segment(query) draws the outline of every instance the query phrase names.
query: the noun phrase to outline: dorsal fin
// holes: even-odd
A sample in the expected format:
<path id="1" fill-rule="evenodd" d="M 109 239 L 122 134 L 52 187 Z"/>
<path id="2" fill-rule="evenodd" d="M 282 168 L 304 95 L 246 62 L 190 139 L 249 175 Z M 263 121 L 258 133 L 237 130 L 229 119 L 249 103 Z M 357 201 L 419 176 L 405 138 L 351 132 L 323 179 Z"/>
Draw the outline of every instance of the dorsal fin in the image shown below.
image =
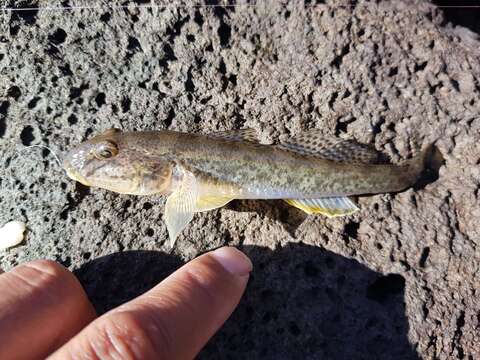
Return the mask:
<path id="1" fill-rule="evenodd" d="M 315 129 L 298 135 L 294 138 L 288 139 L 276 146 L 285 150 L 329 160 L 340 162 L 355 163 L 377 163 L 379 157 L 376 150 L 367 145 L 358 143 L 352 140 L 345 140 L 333 137 L 328 137 L 320 133 L 319 129 Z"/>
<path id="2" fill-rule="evenodd" d="M 220 138 L 227 140 L 236 141 L 243 141 L 255 143 L 259 143 L 259 142 L 256 130 L 251 128 L 245 128 L 243 129 L 229 130 L 225 131 L 217 132 L 209 134 L 209 136 Z"/>

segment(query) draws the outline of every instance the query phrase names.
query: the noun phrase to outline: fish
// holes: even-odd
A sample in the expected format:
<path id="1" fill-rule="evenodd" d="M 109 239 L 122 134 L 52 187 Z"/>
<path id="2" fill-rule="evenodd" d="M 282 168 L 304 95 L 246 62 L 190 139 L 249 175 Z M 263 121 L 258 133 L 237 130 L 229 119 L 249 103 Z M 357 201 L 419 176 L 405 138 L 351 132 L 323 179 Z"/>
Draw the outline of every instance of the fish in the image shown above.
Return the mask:
<path id="1" fill-rule="evenodd" d="M 371 147 L 354 141 L 325 136 L 318 130 L 311 130 L 274 145 L 261 144 L 254 129 L 241 129 L 204 135 L 163 130 L 159 131 L 123 131 L 116 129 L 109 129 L 69 150 L 63 160 L 63 167 L 70 178 L 87 186 L 102 188 L 122 194 L 143 195 L 167 195 L 164 216 L 172 248 L 180 232 L 189 224 L 195 213 L 220 208 L 234 199 L 281 199 L 309 214 L 320 214 L 330 217 L 351 215 L 359 209 L 350 196 L 359 195 L 398 192 L 413 186 L 421 176 L 431 145 L 422 151 L 420 155 L 398 164 L 379 163 L 379 153 Z"/>

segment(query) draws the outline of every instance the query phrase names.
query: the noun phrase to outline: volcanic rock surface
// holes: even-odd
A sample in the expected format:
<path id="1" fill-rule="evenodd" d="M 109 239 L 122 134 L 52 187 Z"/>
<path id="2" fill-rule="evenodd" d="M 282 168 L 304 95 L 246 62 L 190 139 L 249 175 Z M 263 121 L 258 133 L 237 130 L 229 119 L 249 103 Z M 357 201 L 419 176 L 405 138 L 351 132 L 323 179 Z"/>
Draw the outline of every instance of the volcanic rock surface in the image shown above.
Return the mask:
<path id="1" fill-rule="evenodd" d="M 6 269 L 35 258 L 55 259 L 76 273 L 100 313 L 142 293 L 188 260 L 204 252 L 226 244 L 241 248 L 252 258 L 255 268 L 242 303 L 228 322 L 199 355 L 206 359 L 476 359 L 480 358 L 480 288 L 479 271 L 480 249 L 480 106 L 480 41 L 473 31 L 446 23 L 442 11 L 425 1 L 329 1 L 325 4 L 269 1 L 231 7 L 135 7 L 149 2 L 117 2 L 129 6 L 111 9 L 103 5 L 88 9 L 59 10 L 51 7 L 74 6 L 76 1 L 34 1 L 42 9 L 17 12 L 3 11 L 0 26 L 0 225 L 12 220 L 25 221 L 29 230 L 23 245 L 0 253 L 0 266 Z M 394 164 L 413 156 L 421 147 L 434 142 L 437 152 L 436 161 L 417 186 L 400 193 L 358 197 L 361 211 L 349 217 L 330 219 L 320 216 L 308 216 L 280 201 L 235 201 L 224 208 L 196 215 L 171 252 L 163 219 L 163 197 L 136 197 L 87 188 L 68 179 L 46 149 L 24 147 L 43 144 L 61 153 L 90 136 L 110 127 L 132 130 L 161 129 L 207 133 L 247 127 L 256 128 L 263 144 L 316 128 L 328 134 L 372 145 Z M 13 6 L 25 6 L 26 2 L 18 1 Z"/>

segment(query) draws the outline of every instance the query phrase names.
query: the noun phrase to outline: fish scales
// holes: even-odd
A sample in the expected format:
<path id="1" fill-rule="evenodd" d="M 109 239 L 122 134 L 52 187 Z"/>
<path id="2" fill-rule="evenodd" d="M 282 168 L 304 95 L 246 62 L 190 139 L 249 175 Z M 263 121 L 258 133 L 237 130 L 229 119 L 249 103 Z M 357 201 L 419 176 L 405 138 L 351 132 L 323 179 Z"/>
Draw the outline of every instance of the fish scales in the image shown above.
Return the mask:
<path id="1" fill-rule="evenodd" d="M 282 199 L 308 213 L 320 213 L 330 217 L 348 215 L 359 209 L 345 196 L 400 191 L 414 184 L 422 172 L 428 148 L 418 157 L 400 165 L 386 164 L 374 164 L 368 160 L 375 158 L 370 151 L 351 142 L 344 143 L 340 140 L 322 142 L 315 133 L 311 136 L 316 140 L 309 142 L 309 135 L 304 133 L 298 143 L 290 142 L 288 147 L 264 145 L 252 141 L 252 131 L 245 130 L 232 134 L 213 135 L 190 134 L 168 131 L 121 132 L 115 129 L 110 129 L 72 149 L 65 157 L 63 165 L 70 177 L 86 185 L 98 187 L 121 193 L 140 195 L 167 195 L 165 218 L 172 243 L 193 217 L 193 213 L 214 209 L 224 205 L 233 199 Z M 322 144 L 330 144 L 330 148 L 321 148 Z"/>

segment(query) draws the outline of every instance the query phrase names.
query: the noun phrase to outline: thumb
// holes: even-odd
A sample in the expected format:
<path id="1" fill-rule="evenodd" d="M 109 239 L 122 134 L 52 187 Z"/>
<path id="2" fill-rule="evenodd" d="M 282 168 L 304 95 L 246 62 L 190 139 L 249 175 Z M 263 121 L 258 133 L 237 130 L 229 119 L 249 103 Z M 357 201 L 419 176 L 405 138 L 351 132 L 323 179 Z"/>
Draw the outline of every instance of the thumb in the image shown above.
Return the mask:
<path id="1" fill-rule="evenodd" d="M 145 294 L 107 313 L 93 322 L 56 352 L 52 355 L 52 359 L 78 358 L 87 359 L 127 359 L 131 358 L 152 359 L 192 359 L 226 320 L 236 307 L 245 289 L 252 266 L 250 260 L 239 250 L 228 246 L 203 255 L 185 265 Z"/>

